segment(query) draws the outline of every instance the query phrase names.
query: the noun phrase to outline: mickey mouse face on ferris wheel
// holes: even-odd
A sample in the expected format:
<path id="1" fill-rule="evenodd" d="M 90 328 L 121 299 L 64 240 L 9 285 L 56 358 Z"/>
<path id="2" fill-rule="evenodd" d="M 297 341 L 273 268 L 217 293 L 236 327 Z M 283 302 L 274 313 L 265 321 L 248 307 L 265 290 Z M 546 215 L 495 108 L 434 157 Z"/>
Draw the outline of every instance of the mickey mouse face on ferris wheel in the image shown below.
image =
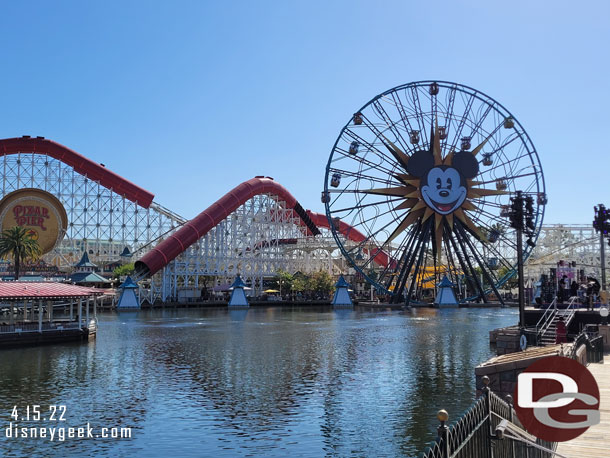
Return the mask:
<path id="1" fill-rule="evenodd" d="M 451 165 L 436 165 L 432 154 L 427 151 L 418 151 L 409 159 L 407 170 L 410 174 L 420 178 L 420 191 L 423 199 L 429 208 L 442 215 L 447 215 L 460 208 L 466 199 L 468 190 L 467 179 L 475 177 L 479 172 L 478 162 L 470 152 L 464 151 L 454 154 L 451 161 Z"/>

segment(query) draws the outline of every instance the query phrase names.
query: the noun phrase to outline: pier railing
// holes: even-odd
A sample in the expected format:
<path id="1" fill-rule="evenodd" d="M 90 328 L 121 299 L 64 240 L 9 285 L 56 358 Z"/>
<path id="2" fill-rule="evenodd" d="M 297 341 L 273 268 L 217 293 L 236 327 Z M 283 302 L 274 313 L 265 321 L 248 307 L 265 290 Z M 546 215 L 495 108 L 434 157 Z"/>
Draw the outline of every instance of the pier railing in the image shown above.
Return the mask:
<path id="1" fill-rule="evenodd" d="M 77 329 L 84 324 L 77 321 L 72 321 L 70 322 L 44 322 L 40 325 L 39 323 L 20 323 L 5 325 L 0 325 L 0 334 L 22 333 L 25 332 L 53 331 L 71 329 Z"/>
<path id="2" fill-rule="evenodd" d="M 557 443 L 544 441 L 530 435 L 525 432 L 515 413 L 510 395 L 506 402 L 491 391 L 486 384 L 484 392 L 464 414 L 454 423 L 448 426 L 448 413 L 442 409 L 437 416 L 440 422 L 437 439 L 428 446 L 426 450 L 418 456 L 421 458 L 553 458 Z M 483 377 L 484 383 L 489 384 L 489 378 Z M 510 425 L 509 430 L 505 425 Z"/>
<path id="3" fill-rule="evenodd" d="M 578 351 L 582 346 L 586 346 L 587 363 L 596 363 L 603 362 L 604 357 L 603 342 L 603 335 L 598 335 L 591 337 L 588 332 L 583 331 L 578 335 L 574 341 L 569 355 L 572 359 L 576 359 Z"/>
<path id="4" fill-rule="evenodd" d="M 448 413 L 442 409 L 437 416 L 440 422 L 437 432 L 437 439 L 430 444 L 425 451 L 420 454 L 419 458 L 552 458 L 557 447 L 557 443 L 540 440 L 525 431 L 514 410 L 511 395 L 504 400 L 489 389 L 489 377 L 483 376 L 484 392 L 463 415 L 452 424 L 448 425 Z M 566 356 L 575 360 L 584 345 L 586 349 L 587 363 L 598 363 L 604 361 L 603 336 L 584 331 L 576 337 Z"/>

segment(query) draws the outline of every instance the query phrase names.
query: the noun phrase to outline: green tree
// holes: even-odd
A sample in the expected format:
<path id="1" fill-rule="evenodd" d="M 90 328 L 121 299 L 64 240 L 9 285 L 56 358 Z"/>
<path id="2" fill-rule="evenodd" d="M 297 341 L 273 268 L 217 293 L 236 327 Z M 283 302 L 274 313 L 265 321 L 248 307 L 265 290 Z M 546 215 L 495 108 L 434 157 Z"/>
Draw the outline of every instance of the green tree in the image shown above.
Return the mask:
<path id="1" fill-rule="evenodd" d="M 308 277 L 307 279 L 307 277 L 303 275 L 304 276 L 295 277 L 292 284 L 292 291 L 297 292 L 301 292 L 301 293 L 307 290 Z"/>
<path id="2" fill-rule="evenodd" d="M 288 272 L 280 269 L 276 273 L 275 282 L 281 294 L 291 290 L 294 279 L 293 275 Z"/>
<path id="3" fill-rule="evenodd" d="M 477 266 L 473 268 L 476 278 L 480 283 L 481 281 L 482 286 L 485 287 L 487 282 L 486 283 L 486 278 L 483 274 L 483 271 L 481 267 L 479 266 Z M 476 280 L 474 280 L 475 282 L 476 284 Z"/>
<path id="4" fill-rule="evenodd" d="M 133 274 L 133 273 L 135 269 L 134 263 L 129 263 L 116 267 L 113 271 L 113 275 L 116 277 L 127 276 Z"/>
<path id="5" fill-rule="evenodd" d="M 312 289 L 319 293 L 328 294 L 334 290 L 334 282 L 332 276 L 328 272 L 320 270 L 312 274 Z"/>
<path id="6" fill-rule="evenodd" d="M 14 259 L 15 275 L 14 273 L 15 280 L 18 280 L 21 262 L 29 259 L 34 261 L 40 258 L 42 252 L 37 240 L 33 239 L 27 228 L 20 226 L 16 226 L 5 230 L 0 235 L 0 257 L 5 258 L 10 256 Z"/>

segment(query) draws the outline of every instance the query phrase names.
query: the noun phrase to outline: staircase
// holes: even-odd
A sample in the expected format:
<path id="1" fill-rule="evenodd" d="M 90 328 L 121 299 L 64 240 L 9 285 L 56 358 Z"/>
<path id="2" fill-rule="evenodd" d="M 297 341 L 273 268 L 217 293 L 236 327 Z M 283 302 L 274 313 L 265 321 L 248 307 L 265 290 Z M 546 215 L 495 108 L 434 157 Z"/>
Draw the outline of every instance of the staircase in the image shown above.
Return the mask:
<path id="1" fill-rule="evenodd" d="M 539 343 L 540 346 L 554 345 L 556 342 L 556 324 L 559 318 L 560 314 L 557 313 L 546 330 L 545 333 L 540 336 Z"/>
<path id="2" fill-rule="evenodd" d="M 578 305 L 577 297 L 572 297 L 567 308 L 562 310 L 556 308 L 556 300 L 551 304 L 543 316 L 542 323 L 538 330 L 538 343 L 543 346 L 555 344 L 556 336 L 556 325 L 560 317 L 563 317 L 567 329 L 570 323 L 575 316 Z"/>

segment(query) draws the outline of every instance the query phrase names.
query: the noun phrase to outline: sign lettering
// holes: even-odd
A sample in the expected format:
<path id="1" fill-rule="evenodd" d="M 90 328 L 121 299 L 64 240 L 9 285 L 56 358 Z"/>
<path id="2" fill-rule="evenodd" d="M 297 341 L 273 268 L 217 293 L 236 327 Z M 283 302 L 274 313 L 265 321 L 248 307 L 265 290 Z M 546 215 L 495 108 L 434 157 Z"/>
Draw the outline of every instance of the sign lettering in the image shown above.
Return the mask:
<path id="1" fill-rule="evenodd" d="M 13 212 L 17 225 L 22 226 L 35 226 L 39 227 L 46 232 L 47 229 L 44 224 L 46 219 L 50 219 L 49 213 L 49 209 L 45 207 L 29 205 L 17 205 L 13 208 Z"/>

